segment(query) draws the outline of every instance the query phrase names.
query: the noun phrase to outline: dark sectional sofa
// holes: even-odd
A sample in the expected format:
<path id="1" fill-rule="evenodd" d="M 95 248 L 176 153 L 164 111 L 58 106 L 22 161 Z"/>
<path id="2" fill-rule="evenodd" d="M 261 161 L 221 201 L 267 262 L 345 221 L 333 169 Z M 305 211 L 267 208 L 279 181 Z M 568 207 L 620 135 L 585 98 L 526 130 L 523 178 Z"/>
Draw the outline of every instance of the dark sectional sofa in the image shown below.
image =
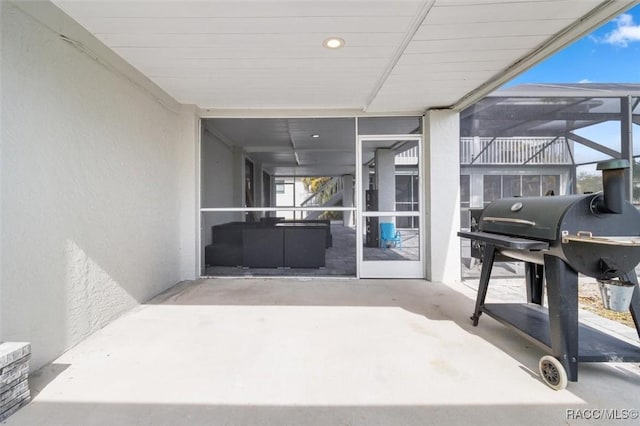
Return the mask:
<path id="1" fill-rule="evenodd" d="M 329 220 L 283 220 L 279 218 L 266 218 L 258 222 L 230 222 L 212 227 L 212 244 L 205 247 L 205 265 L 210 266 L 238 266 L 254 268 L 275 268 L 279 267 L 298 268 L 315 268 L 324 267 L 326 263 L 325 256 L 326 249 L 332 245 L 332 238 Z"/>

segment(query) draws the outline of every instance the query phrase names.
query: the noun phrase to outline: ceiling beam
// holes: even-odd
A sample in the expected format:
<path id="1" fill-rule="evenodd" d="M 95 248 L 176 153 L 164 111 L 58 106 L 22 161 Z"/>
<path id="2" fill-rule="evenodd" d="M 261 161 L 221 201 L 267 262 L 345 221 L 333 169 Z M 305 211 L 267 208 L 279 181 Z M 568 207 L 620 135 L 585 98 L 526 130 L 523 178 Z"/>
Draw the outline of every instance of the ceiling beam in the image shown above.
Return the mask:
<path id="1" fill-rule="evenodd" d="M 228 137 L 219 130 L 213 126 L 204 119 L 204 131 L 210 134 L 220 141 L 224 145 L 231 150 L 238 146 Z"/>
<path id="2" fill-rule="evenodd" d="M 517 120 L 522 123 L 536 121 L 542 121 L 544 122 L 561 120 L 572 121 L 609 121 L 620 120 L 622 114 L 618 113 L 600 113 L 578 112 L 550 112 L 532 115 L 525 120 Z M 491 116 L 487 113 L 475 118 L 488 121 L 492 121 L 505 120 L 505 118 L 495 114 Z M 518 113 L 517 108 L 514 108 L 512 114 L 517 115 Z M 525 111 L 524 111 L 523 117 L 527 116 Z"/>
<path id="3" fill-rule="evenodd" d="M 242 148 L 247 152 L 254 153 L 263 153 L 286 152 L 293 152 L 293 149 L 289 146 L 246 146 Z M 344 148 L 297 148 L 296 151 L 300 153 L 314 153 L 333 152 L 350 153 L 354 153 L 354 149 Z"/>
<path id="4" fill-rule="evenodd" d="M 379 93 L 407 48 L 429 13 L 435 2 L 435 0 L 425 0 L 420 9 L 412 21 L 401 42 L 395 50 L 393 55 L 374 86 L 373 89 L 367 98 L 363 110 L 366 112 Z"/>
<path id="5" fill-rule="evenodd" d="M 291 131 L 290 124 L 290 120 L 286 119 L 288 120 L 285 120 L 286 124 L 287 133 L 289 137 L 289 141 L 291 145 L 293 151 L 294 157 L 298 166 L 302 165 L 301 164 L 298 154 L 296 151 L 296 146 L 294 138 Z"/>

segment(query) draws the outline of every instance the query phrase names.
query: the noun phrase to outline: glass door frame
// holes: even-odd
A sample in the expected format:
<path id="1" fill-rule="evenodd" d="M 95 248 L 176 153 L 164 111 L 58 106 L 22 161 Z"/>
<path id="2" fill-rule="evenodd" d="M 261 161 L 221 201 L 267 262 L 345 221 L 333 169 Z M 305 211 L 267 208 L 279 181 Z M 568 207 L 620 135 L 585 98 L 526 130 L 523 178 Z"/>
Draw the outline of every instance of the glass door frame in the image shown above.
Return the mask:
<path id="1" fill-rule="evenodd" d="M 424 279 L 426 275 L 425 248 L 425 219 L 423 214 L 425 210 L 424 195 L 424 180 L 423 139 L 422 135 L 410 134 L 401 135 L 357 135 L 356 146 L 356 195 L 356 246 L 357 274 L 358 278 L 401 278 Z M 383 211 L 367 212 L 363 202 L 364 194 L 363 157 L 362 153 L 363 143 L 389 140 L 404 141 L 416 141 L 418 148 L 418 172 L 419 196 L 418 211 Z M 409 260 L 387 260 L 383 261 L 369 260 L 364 261 L 364 234 L 366 217 L 390 217 L 419 217 L 419 260 L 415 261 Z"/>

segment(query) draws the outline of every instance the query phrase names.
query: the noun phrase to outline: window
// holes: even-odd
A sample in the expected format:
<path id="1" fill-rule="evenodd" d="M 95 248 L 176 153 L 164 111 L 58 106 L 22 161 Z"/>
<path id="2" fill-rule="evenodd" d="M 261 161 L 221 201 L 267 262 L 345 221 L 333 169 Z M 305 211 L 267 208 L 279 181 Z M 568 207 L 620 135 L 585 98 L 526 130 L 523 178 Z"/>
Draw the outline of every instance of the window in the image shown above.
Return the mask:
<path id="1" fill-rule="evenodd" d="M 526 175 L 522 177 L 522 195 L 526 197 L 531 196 L 540 196 L 540 175 L 532 175 L 528 176 Z"/>
<path id="2" fill-rule="evenodd" d="M 276 194 L 284 194 L 285 192 L 285 182 L 282 180 L 276 180 Z"/>
<path id="3" fill-rule="evenodd" d="M 411 188 L 412 184 L 411 177 L 410 175 L 396 175 L 396 203 L 412 202 L 412 192 Z"/>
<path id="4" fill-rule="evenodd" d="M 466 208 L 470 207 L 470 175 L 460 175 L 460 199 L 461 207 Z"/>
<path id="5" fill-rule="evenodd" d="M 559 180 L 560 180 L 558 175 L 542 175 L 542 185 L 541 189 L 542 191 L 542 195 L 547 195 L 551 190 L 556 195 L 560 195 L 560 185 Z"/>
<path id="6" fill-rule="evenodd" d="M 470 225 L 469 207 L 470 207 L 470 175 L 460 175 L 460 202 L 461 210 L 460 221 L 461 221 L 460 225 L 462 229 L 468 229 Z"/>
<path id="7" fill-rule="evenodd" d="M 529 196 L 537 196 L 544 195 L 551 191 L 556 195 L 560 195 L 560 175 L 484 175 L 484 206 L 502 197 Z M 462 176 L 461 177 L 461 208 L 466 206 L 462 204 L 464 192 Z"/>
<path id="8" fill-rule="evenodd" d="M 518 175 L 503 175 L 502 192 L 502 197 L 510 197 L 521 196 L 521 177 Z"/>
<path id="9" fill-rule="evenodd" d="M 396 211 L 419 211 L 419 192 L 418 177 L 417 172 L 409 172 L 406 174 L 396 174 Z M 418 228 L 418 217 L 396 217 L 396 223 L 398 228 Z"/>
<path id="10" fill-rule="evenodd" d="M 498 175 L 483 175 L 483 198 L 485 206 L 498 199 L 501 198 L 502 190 L 502 176 Z"/>

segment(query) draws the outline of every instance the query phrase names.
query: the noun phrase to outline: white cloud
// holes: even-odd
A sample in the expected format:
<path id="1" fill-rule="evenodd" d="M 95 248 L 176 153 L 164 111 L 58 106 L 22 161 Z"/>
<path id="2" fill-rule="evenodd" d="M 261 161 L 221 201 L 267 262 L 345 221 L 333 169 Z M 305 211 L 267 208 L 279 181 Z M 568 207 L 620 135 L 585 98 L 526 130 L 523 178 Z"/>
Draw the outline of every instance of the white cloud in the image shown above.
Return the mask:
<path id="1" fill-rule="evenodd" d="M 640 41 L 640 24 L 635 24 L 632 14 L 623 14 L 615 19 L 616 27 L 614 30 L 606 34 L 602 40 L 605 43 L 625 47 L 630 43 Z"/>
<path id="2" fill-rule="evenodd" d="M 594 81 L 587 79 L 583 79 L 578 82 L 578 83 L 582 84 L 591 83 Z"/>

